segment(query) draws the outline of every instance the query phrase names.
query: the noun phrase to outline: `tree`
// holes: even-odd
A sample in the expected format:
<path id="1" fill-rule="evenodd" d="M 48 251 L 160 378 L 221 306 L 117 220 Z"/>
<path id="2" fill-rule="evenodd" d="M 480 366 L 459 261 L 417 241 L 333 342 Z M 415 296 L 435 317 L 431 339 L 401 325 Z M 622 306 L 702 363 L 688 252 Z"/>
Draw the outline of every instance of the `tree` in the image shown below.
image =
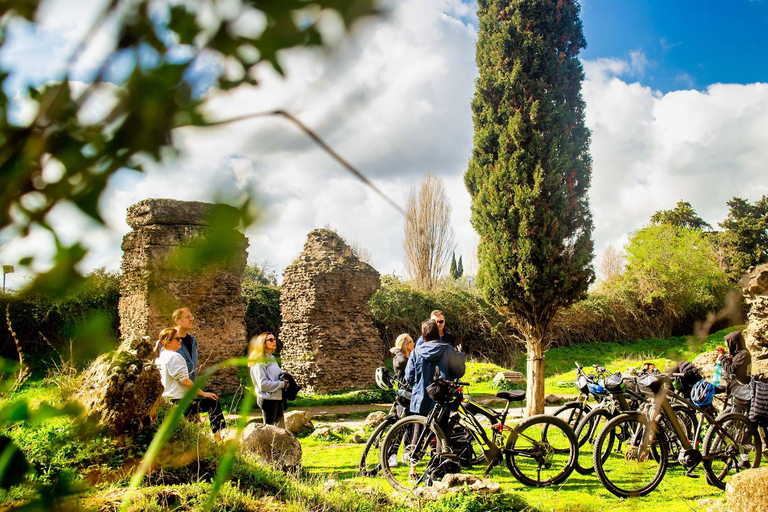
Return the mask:
<path id="1" fill-rule="evenodd" d="M 243 283 L 251 283 L 259 285 L 277 286 L 277 274 L 268 260 L 262 260 L 246 266 L 243 275 Z"/>
<path id="2" fill-rule="evenodd" d="M 462 260 L 462 256 L 460 256 L 460 257 L 457 264 L 457 279 L 463 276 L 464 274 L 463 264 Z"/>
<path id="3" fill-rule="evenodd" d="M 459 276 L 457 263 L 455 257 L 455 253 L 452 253 L 450 267 L 449 273 L 453 279 L 458 279 Z"/>
<path id="4" fill-rule="evenodd" d="M 478 251 L 479 267 L 477 279 L 486 299 L 507 313 L 513 326 L 520 332 L 527 351 L 527 415 L 544 412 L 544 357 L 549 345 L 547 336 L 551 321 L 558 311 L 583 297 L 594 276 L 592 266 L 592 220 L 588 202 L 591 162 L 588 150 L 590 134 L 584 123 L 584 102 L 581 97 L 580 86 L 584 76 L 578 53 L 586 46 L 579 17 L 579 4 L 574 0 L 479 0 L 479 36 L 476 56 L 479 72 L 476 91 L 472 104 L 475 131 L 474 148 L 464 181 L 472 198 L 472 222 L 480 237 Z"/>
<path id="5" fill-rule="evenodd" d="M 612 245 L 608 245 L 603 253 L 599 266 L 599 269 L 602 282 L 609 283 L 617 279 L 622 275 L 624 268 L 624 262 L 621 253 L 615 249 Z"/>
<path id="6" fill-rule="evenodd" d="M 651 223 L 656 225 L 663 224 L 703 231 L 704 230 L 711 231 L 712 227 L 697 215 L 691 204 L 682 200 L 679 201 L 674 209 L 657 211 L 651 218 Z"/>
<path id="7" fill-rule="evenodd" d="M 451 207 L 447 197 L 442 179 L 435 177 L 431 172 L 422 179 L 417 193 L 416 186 L 411 191 L 407 202 L 404 230 L 405 271 L 419 289 L 432 290 L 448 264 L 449 257 L 453 252 L 455 247 L 453 230 L 450 225 Z"/>
<path id="8" fill-rule="evenodd" d="M 724 262 L 724 268 L 733 280 L 738 280 L 752 266 L 768 262 L 768 195 L 764 195 L 761 199 L 752 204 L 747 200 L 735 197 L 727 203 L 730 209 L 728 216 L 719 226 L 724 229 L 719 236 L 719 241 L 723 250 Z"/>

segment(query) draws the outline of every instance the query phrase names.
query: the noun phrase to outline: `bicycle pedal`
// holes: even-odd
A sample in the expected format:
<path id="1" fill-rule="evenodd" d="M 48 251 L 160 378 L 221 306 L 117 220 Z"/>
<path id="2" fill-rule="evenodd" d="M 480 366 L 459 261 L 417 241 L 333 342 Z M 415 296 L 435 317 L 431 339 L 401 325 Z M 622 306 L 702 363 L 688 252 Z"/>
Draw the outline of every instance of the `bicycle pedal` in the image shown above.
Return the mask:
<path id="1" fill-rule="evenodd" d="M 685 476 L 690 477 L 688 478 L 696 479 L 700 478 L 700 475 L 696 473 L 685 473 Z"/>

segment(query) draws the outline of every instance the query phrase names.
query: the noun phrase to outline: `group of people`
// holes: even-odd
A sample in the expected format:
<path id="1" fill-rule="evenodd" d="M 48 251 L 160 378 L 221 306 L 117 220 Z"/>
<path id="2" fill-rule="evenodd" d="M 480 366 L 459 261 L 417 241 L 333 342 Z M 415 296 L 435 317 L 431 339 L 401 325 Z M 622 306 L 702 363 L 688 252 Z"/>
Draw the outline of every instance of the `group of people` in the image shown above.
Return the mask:
<path id="1" fill-rule="evenodd" d="M 180 308 L 172 313 L 173 326 L 161 330 L 157 344 L 159 355 L 156 362 L 164 389 L 163 395 L 173 403 L 180 401 L 197 380 L 199 367 L 197 341 L 192 332 L 195 320 L 189 308 Z M 276 337 L 267 331 L 252 339 L 249 344 L 248 355 L 250 371 L 258 406 L 261 410 L 264 423 L 278 426 L 284 429 L 284 389 L 292 385 L 292 378 L 281 371 L 273 354 L 277 347 Z M 186 411 L 186 415 L 197 415 L 202 412 L 207 413 L 215 441 L 221 441 L 221 432 L 225 427 L 225 420 L 216 394 L 199 389 L 196 396 Z"/>
<path id="2" fill-rule="evenodd" d="M 430 319 L 423 322 L 421 326 L 421 335 L 415 343 L 410 335 L 402 334 L 397 338 L 393 350 L 393 369 L 396 379 L 401 383 L 411 388 L 411 398 L 408 412 L 403 406 L 398 405 L 398 413 L 402 416 L 409 414 L 427 415 L 435 404 L 427 392 L 427 388 L 437 376 L 450 380 L 461 378 L 466 370 L 465 363 L 466 357 L 457 341 L 455 336 L 446 330 L 444 313 L 437 309 L 430 314 Z M 448 433 L 447 414 L 440 425 L 444 432 Z M 393 454 L 389 460 L 390 467 L 399 464 Z M 410 476 L 417 479 L 415 468 L 411 465 Z"/>

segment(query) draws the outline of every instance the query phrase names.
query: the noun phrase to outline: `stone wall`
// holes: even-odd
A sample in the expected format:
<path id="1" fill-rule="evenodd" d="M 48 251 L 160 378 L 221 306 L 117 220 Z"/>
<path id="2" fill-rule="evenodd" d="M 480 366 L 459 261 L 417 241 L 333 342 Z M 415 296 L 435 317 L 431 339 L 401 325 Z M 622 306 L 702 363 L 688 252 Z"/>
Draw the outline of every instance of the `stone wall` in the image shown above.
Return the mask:
<path id="1" fill-rule="evenodd" d="M 768 263 L 753 268 L 741 278 L 740 282 L 745 299 L 749 309 L 747 320 L 747 327 L 743 332 L 746 344 L 752 355 L 752 373 L 768 373 Z"/>
<path id="2" fill-rule="evenodd" d="M 284 270 L 281 294 L 282 325 L 279 338 L 283 344 L 282 354 L 282 368 L 292 374 L 307 393 L 325 393 L 350 388 L 365 388 L 373 384 L 375 369 L 383 364 L 381 343 L 368 308 L 368 302 L 380 285 L 379 274 L 373 267 L 359 260 L 348 245 L 335 232 L 322 229 L 312 231 L 299 258 Z"/>
<path id="3" fill-rule="evenodd" d="M 122 262 L 121 293 L 119 308 L 122 339 L 149 335 L 155 341 L 161 328 L 172 326 L 171 313 L 181 306 L 190 308 L 195 318 L 195 328 L 192 332 L 197 337 L 201 370 L 223 360 L 244 355 L 246 348 L 246 336 L 244 320 L 245 305 L 241 295 L 242 278 L 247 258 L 247 239 L 234 228 L 238 212 L 232 207 L 199 202 L 190 202 L 167 199 L 147 199 L 129 207 L 126 221 L 134 230 L 125 235 L 122 246 L 124 253 Z M 233 390 L 240 386 L 236 368 L 224 369 L 212 378 L 206 389 L 220 391 Z M 200 256 L 193 250 L 202 246 L 208 236 L 215 236 L 217 241 L 228 246 L 226 251 L 209 251 L 204 263 L 186 264 L 182 260 Z M 210 229 L 213 221 L 216 229 Z"/>

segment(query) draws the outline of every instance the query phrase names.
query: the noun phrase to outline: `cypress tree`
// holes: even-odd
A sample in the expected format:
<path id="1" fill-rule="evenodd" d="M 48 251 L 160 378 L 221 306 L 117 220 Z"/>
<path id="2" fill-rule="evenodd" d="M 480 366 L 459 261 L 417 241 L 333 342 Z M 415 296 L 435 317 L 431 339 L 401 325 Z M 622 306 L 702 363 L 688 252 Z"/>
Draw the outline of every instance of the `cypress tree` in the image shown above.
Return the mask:
<path id="1" fill-rule="evenodd" d="M 455 253 L 452 253 L 451 261 L 450 266 L 450 271 L 449 269 L 450 274 L 453 279 L 457 279 L 458 278 L 457 271 L 457 265 L 455 257 Z"/>
<path id="2" fill-rule="evenodd" d="M 460 256 L 460 257 L 457 264 L 457 278 L 463 277 L 464 273 L 463 264 L 462 260 L 462 256 Z"/>
<path id="3" fill-rule="evenodd" d="M 548 328 L 557 311 L 582 298 L 594 277 L 591 261 L 593 256 L 592 221 L 587 195 L 590 181 L 591 159 L 588 150 L 590 135 L 584 123 L 584 104 L 580 92 L 583 70 L 577 55 L 586 45 L 579 16 L 579 4 L 574 0 L 478 0 L 479 34 L 476 55 L 479 72 L 472 106 L 475 131 L 473 153 L 464 179 L 472 199 L 472 224 L 480 236 L 478 251 L 479 267 L 477 281 L 487 299 L 508 315 L 527 351 L 528 415 L 544 411 L 544 355 L 548 347 Z"/>

